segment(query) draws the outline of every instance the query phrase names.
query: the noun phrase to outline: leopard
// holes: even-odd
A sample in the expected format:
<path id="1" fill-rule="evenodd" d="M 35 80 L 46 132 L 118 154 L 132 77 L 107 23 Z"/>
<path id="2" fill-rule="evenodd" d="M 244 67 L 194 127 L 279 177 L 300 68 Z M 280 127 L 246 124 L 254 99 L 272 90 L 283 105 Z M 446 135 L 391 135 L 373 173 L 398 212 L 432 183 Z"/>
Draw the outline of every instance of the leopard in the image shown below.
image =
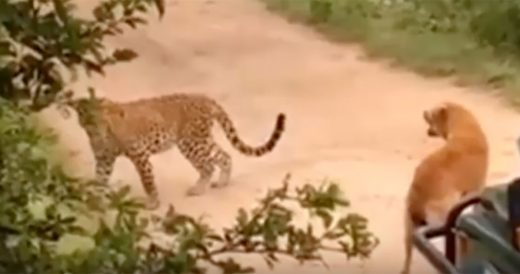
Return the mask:
<path id="1" fill-rule="evenodd" d="M 224 108 L 214 99 L 204 94 L 192 93 L 175 93 L 166 95 L 137 99 L 125 102 L 114 101 L 105 97 L 68 99 L 64 104 L 75 110 L 79 124 L 86 133 L 95 161 L 95 177 L 98 182 L 106 184 L 112 174 L 116 160 L 120 156 L 127 157 L 134 165 L 146 194 L 146 207 L 151 210 L 157 209 L 160 205 L 159 197 L 150 160 L 151 156 L 168 150 L 176 145 L 180 152 L 191 164 L 198 173 L 198 180 L 186 191 L 188 196 L 202 195 L 210 187 L 223 187 L 229 184 L 232 170 L 232 160 L 230 155 L 217 144 L 212 134 L 212 128 L 215 121 L 219 124 L 232 146 L 246 156 L 259 157 L 271 152 L 279 141 L 285 129 L 286 114 L 282 112 L 278 113 L 274 129 L 266 142 L 258 147 L 249 146 L 240 138 L 232 120 Z M 210 182 L 216 167 L 221 171 L 216 182 Z"/>

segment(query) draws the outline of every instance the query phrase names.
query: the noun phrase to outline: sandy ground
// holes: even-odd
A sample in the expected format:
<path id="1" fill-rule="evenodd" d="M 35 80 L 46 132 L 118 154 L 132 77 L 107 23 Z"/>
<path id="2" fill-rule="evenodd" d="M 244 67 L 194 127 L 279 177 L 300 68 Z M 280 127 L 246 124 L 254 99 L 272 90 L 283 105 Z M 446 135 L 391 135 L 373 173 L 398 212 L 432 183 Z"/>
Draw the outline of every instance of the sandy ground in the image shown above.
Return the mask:
<path id="1" fill-rule="evenodd" d="M 232 155 L 234 162 L 232 185 L 223 189 L 213 190 L 200 197 L 185 197 L 186 190 L 196 181 L 197 173 L 175 148 L 152 158 L 156 179 L 163 205 L 173 203 L 179 211 L 208 216 L 211 223 L 219 226 L 231 223 L 238 207 L 248 207 L 270 187 L 278 186 L 285 174 L 291 171 L 294 183 L 317 182 L 327 177 L 340 183 L 356 209 L 370 218 L 372 230 L 381 238 L 381 245 L 366 263 L 347 262 L 341 256 L 329 256 L 330 270 L 323 269 L 316 265 L 298 266 L 290 261 L 281 265 L 272 273 L 398 273 L 402 262 L 402 215 L 403 199 L 415 166 L 421 158 L 441 143 L 426 137 L 426 128 L 421 116 L 422 110 L 444 100 L 454 100 L 471 108 L 481 121 L 491 143 L 492 155 L 489 184 L 500 183 L 518 169 L 518 158 L 514 141 L 519 134 L 518 115 L 488 93 L 456 87 L 447 80 L 426 79 L 409 72 L 392 68 L 382 62 L 368 61 L 358 46 L 333 44 L 304 26 L 289 23 L 282 18 L 267 11 L 260 2 L 253 0 L 167 0 L 167 16 L 160 21 L 153 17 L 150 25 L 138 31 L 132 31 L 112 41 L 112 46 L 128 46 L 140 53 L 140 59 L 110 69 L 106 78 L 97 77 L 89 81 L 101 95 L 123 101 L 177 92 L 201 92 L 216 98 L 229 112 L 243 138 L 251 144 L 261 144 L 271 132 L 277 112 L 287 113 L 287 129 L 275 151 L 261 158 L 248 158 L 233 150 L 219 129 L 214 130 L 218 141 Z M 71 164 L 79 168 L 84 176 L 93 176 L 93 160 L 85 134 L 74 119 L 65 120 L 49 110 L 53 123 L 70 153 Z M 137 174 L 127 158 L 119 158 L 112 179 L 131 185 L 137 194 L 144 195 Z M 416 254 L 413 273 L 431 273 L 432 269 Z M 269 272 L 261 260 L 252 259 L 247 262 L 257 264 L 259 273 Z"/>

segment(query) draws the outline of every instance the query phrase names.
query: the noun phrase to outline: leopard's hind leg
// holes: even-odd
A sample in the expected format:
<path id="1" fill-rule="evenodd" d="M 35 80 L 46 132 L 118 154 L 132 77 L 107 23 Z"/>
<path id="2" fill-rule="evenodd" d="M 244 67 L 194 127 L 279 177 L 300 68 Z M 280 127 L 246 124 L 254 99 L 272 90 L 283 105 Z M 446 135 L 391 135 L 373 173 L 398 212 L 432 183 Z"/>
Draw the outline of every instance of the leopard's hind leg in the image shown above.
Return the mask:
<path id="1" fill-rule="evenodd" d="M 189 161 L 192 165 L 199 173 L 199 177 L 195 185 L 189 188 L 187 192 L 189 196 L 201 195 L 205 192 L 209 184 L 214 171 L 214 164 L 212 156 L 213 149 L 215 145 L 211 139 L 206 137 L 207 138 L 187 138 L 179 140 L 178 147 L 180 151 Z"/>
<path id="2" fill-rule="evenodd" d="M 214 144 L 212 153 L 211 160 L 214 165 L 218 166 L 220 170 L 220 174 L 219 179 L 211 186 L 219 188 L 223 187 L 229 184 L 232 168 L 232 160 L 229 154 L 221 148 L 216 144 Z"/>

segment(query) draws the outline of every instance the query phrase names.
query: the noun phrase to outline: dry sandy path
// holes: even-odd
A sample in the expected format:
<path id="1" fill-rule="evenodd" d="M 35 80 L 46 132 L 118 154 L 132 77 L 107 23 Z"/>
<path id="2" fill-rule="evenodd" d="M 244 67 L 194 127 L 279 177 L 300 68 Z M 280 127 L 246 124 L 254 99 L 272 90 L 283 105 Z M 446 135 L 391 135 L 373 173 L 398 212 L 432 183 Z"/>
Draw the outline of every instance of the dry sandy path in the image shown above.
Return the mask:
<path id="1" fill-rule="evenodd" d="M 107 78 L 97 78 L 90 81 L 103 95 L 122 101 L 176 92 L 201 92 L 212 96 L 222 103 L 234 120 L 242 137 L 251 144 L 260 144 L 269 135 L 278 112 L 287 112 L 287 131 L 274 152 L 259 159 L 248 158 L 233 150 L 219 129 L 215 130 L 219 142 L 234 158 L 233 184 L 228 188 L 210 191 L 202 197 L 185 197 L 185 191 L 198 177 L 189 164 L 175 149 L 156 156 L 152 160 L 163 205 L 172 202 L 181 211 L 198 215 L 206 214 L 215 225 L 230 224 L 238 207 L 249 206 L 269 187 L 277 186 L 287 171 L 293 174 L 293 183 L 303 183 L 307 180 L 318 181 L 326 176 L 340 182 L 355 208 L 369 217 L 374 231 L 381 239 L 382 243 L 371 260 L 361 267 L 355 262 L 345 262 L 342 257 L 329 257 L 330 273 L 353 273 L 355 269 L 368 273 L 398 273 L 402 260 L 402 244 L 401 213 L 403 201 L 413 170 L 419 159 L 440 143 L 427 138 L 421 116 L 422 110 L 442 100 L 454 100 L 469 106 L 481 120 L 492 145 L 490 184 L 499 182 L 519 168 L 514 141 L 520 132 L 518 125 L 519 116 L 497 99 L 483 93 L 456 87 L 445 80 L 425 79 L 412 73 L 390 68 L 381 62 L 367 61 L 357 46 L 333 44 L 305 27 L 290 23 L 266 10 L 260 2 L 253 0 L 168 0 L 168 13 L 160 23 L 154 17 L 150 26 L 113 40 L 114 45 L 132 47 L 140 53 L 139 60 L 110 69 Z M 66 120 L 53 116 L 53 122 L 70 150 L 74 165 L 81 168 L 84 175 L 93 176 L 93 161 L 85 134 L 73 119 Z M 137 193 L 143 194 L 136 172 L 128 160 L 121 158 L 117 163 L 113 179 L 132 185 Z M 294 263 L 287 263 L 277 268 L 276 273 L 328 273 L 314 264 L 300 268 Z M 431 273 L 430 269 L 417 254 L 413 273 Z M 259 263 L 259 273 L 268 272 L 261 260 L 251 260 Z"/>

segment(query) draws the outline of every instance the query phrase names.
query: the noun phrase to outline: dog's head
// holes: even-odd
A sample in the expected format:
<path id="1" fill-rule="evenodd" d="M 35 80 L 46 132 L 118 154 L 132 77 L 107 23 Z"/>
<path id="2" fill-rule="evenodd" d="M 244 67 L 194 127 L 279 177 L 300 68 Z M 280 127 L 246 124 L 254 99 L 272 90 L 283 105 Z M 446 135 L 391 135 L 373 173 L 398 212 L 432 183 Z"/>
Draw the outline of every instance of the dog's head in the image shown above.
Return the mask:
<path id="1" fill-rule="evenodd" d="M 448 124 L 449 106 L 445 103 L 435 107 L 424 111 L 422 116 L 428 125 L 427 134 L 431 137 L 441 137 L 446 139 L 448 135 Z"/>

